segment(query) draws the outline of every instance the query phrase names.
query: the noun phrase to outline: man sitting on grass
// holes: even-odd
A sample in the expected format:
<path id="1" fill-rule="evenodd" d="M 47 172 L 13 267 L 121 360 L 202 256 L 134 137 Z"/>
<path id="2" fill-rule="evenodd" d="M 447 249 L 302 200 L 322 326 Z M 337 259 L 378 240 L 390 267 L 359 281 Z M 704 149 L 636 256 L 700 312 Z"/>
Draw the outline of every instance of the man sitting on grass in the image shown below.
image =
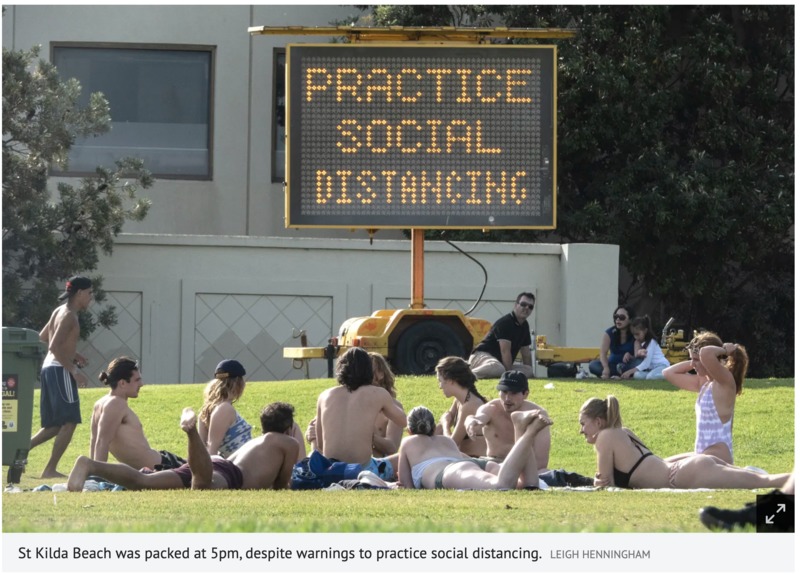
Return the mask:
<path id="1" fill-rule="evenodd" d="M 528 400 L 529 392 L 529 383 L 524 373 L 514 370 L 503 373 L 497 386 L 500 397 L 480 406 L 475 415 L 466 418 L 466 428 L 469 436 L 484 435 L 487 447 L 487 454 L 485 459 L 499 463 L 505 460 L 515 443 L 515 431 L 512 419 L 515 413 L 537 411 L 544 417 L 548 417 L 547 412 L 540 406 Z M 591 486 L 594 479 L 563 470 L 548 470 L 551 436 L 549 427 L 545 427 L 537 433 L 532 447 L 539 469 L 540 479 L 546 484 L 552 486 Z"/>
<path id="2" fill-rule="evenodd" d="M 87 478 L 92 474 L 132 490 L 159 490 L 188 488 L 197 489 L 288 489 L 292 467 L 297 458 L 298 444 L 292 436 L 294 408 L 289 404 L 278 402 L 269 405 L 262 411 L 261 418 L 263 435 L 250 440 L 226 459 L 216 455 L 210 456 L 197 430 L 197 416 L 191 408 L 184 408 L 180 422 L 181 429 L 186 432 L 188 441 L 188 463 L 175 469 L 155 472 L 139 471 L 125 464 L 99 462 L 84 456 L 78 457 L 68 479 L 67 486 L 69 491 L 81 491 Z"/>
<path id="3" fill-rule="evenodd" d="M 315 425 L 316 449 L 327 458 L 348 463 L 360 464 L 364 470 L 371 471 L 383 479 L 392 479 L 396 474 L 388 458 L 373 459 L 373 440 L 375 423 L 379 414 L 383 414 L 392 422 L 401 427 L 406 426 L 406 415 L 386 389 L 372 384 L 373 378 L 372 360 L 366 351 L 356 346 L 347 350 L 338 360 L 336 371 L 338 385 L 322 392 L 318 398 Z"/>
<path id="4" fill-rule="evenodd" d="M 99 380 L 110 388 L 109 393 L 97 400 L 93 408 L 91 424 L 90 449 L 90 458 L 100 462 L 106 462 L 110 453 L 120 462 L 137 469 L 147 468 L 159 471 L 167 469 L 175 469 L 187 461 L 167 451 L 157 451 L 150 446 L 144 434 L 142 423 L 130 406 L 127 400 L 138 398 L 143 382 L 138 362 L 128 357 L 119 357 L 110 362 L 106 370 L 99 375 Z"/>
<path id="5" fill-rule="evenodd" d="M 469 457 L 462 453 L 452 438 L 434 434 L 435 423 L 432 413 L 425 406 L 413 408 L 408 417 L 408 430 L 411 435 L 401 442 L 399 461 L 399 473 L 400 483 L 404 488 L 429 489 L 465 489 L 488 490 L 526 488 L 537 489 L 539 484 L 538 471 L 539 467 L 532 446 L 538 433 L 553 423 L 548 417 L 536 410 L 515 413 L 511 415 L 516 441 L 502 464 Z"/>
<path id="6" fill-rule="evenodd" d="M 506 458 L 515 442 L 515 434 L 511 416 L 514 412 L 537 410 L 546 418 L 548 413 L 541 407 L 528 400 L 529 390 L 528 378 L 523 372 L 512 370 L 502 374 L 496 388 L 499 392 L 499 398 L 490 401 L 479 407 L 475 415 L 466 417 L 467 434 L 471 437 L 484 435 L 487 447 L 486 459 L 500 463 Z M 533 447 L 537 462 L 540 467 L 540 473 L 546 471 L 548 465 L 551 441 L 550 427 L 546 427 L 537 434 Z"/>

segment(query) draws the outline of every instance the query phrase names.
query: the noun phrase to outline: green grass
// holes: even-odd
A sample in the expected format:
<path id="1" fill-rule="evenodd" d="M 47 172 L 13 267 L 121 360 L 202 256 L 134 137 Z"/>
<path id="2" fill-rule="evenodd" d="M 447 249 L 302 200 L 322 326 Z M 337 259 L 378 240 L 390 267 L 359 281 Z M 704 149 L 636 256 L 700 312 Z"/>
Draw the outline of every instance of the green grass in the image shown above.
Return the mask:
<path id="1" fill-rule="evenodd" d="M 274 492 L 264 491 L 194 492 L 187 490 L 166 492 L 65 493 L 31 492 L 3 496 L 3 528 L 5 532 L 534 532 L 681 532 L 706 530 L 697 519 L 697 508 L 707 505 L 738 507 L 754 499 L 754 492 L 729 490 L 708 492 L 653 493 L 644 491 L 548 492 L 488 492 L 420 491 L 378 492 Z M 594 380 L 553 380 L 556 389 L 543 389 L 548 380 L 532 380 L 530 399 L 546 408 L 554 419 L 550 466 L 593 475 L 595 454 L 578 433 L 578 409 L 587 398 L 612 393 L 621 400 L 623 422 L 638 434 L 656 454 L 664 456 L 691 450 L 694 440 L 694 394 L 677 390 L 666 383 L 598 382 Z M 789 471 L 794 468 L 794 381 L 785 379 L 747 380 L 744 395 L 738 398 L 734 431 L 736 464 L 759 466 L 772 472 Z M 152 447 L 186 454 L 185 435 L 178 429 L 178 419 L 183 406 L 201 406 L 203 384 L 145 386 L 131 405 L 140 417 Z M 330 380 L 250 383 L 237 409 L 257 428 L 260 408 L 272 401 L 287 401 L 296 406 L 296 419 L 303 428 L 314 414 L 317 394 L 334 382 Z M 399 398 L 407 409 L 423 404 L 440 414 L 450 403 L 440 394 L 434 377 L 405 377 L 398 379 Z M 90 407 L 107 390 L 94 388 L 81 391 L 83 420 L 60 466 L 67 473 L 77 455 L 88 453 Z M 27 490 L 45 482 L 37 478 L 51 452 L 49 443 L 32 451 L 20 487 Z M 496 397 L 492 381 L 481 381 L 478 388 L 486 397 Z M 33 428 L 39 428 L 37 391 L 35 398 Z"/>

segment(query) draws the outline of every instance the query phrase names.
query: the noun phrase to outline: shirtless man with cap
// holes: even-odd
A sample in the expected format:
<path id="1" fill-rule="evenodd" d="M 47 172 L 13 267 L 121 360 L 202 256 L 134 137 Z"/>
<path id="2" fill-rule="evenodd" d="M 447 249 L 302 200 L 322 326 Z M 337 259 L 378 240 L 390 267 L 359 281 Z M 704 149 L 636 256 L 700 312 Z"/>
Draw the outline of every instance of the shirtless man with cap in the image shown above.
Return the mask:
<path id="1" fill-rule="evenodd" d="M 100 381 L 110 387 L 109 393 L 101 398 L 94 404 L 91 423 L 90 458 L 102 462 L 106 462 L 110 453 L 120 462 L 137 469 L 146 468 L 154 470 L 171 469 L 186 463 L 185 460 L 167 451 L 157 451 L 150 446 L 144 434 L 143 427 L 139 418 L 129 405 L 127 400 L 137 398 L 143 383 L 138 362 L 128 357 L 120 357 L 111 361 L 107 368 L 99 376 Z"/>
<path id="2" fill-rule="evenodd" d="M 472 437 L 480 434 L 481 428 L 487 444 L 487 459 L 499 462 L 504 460 L 515 443 L 514 427 L 511 416 L 512 413 L 525 411 L 538 410 L 544 417 L 548 417 L 546 410 L 527 399 L 529 394 L 528 380 L 525 374 L 519 371 L 506 371 L 502 375 L 496 388 L 499 392 L 500 397 L 490 401 L 479 407 L 475 415 L 466 419 L 467 434 Z M 540 473 L 547 470 L 551 443 L 550 427 L 546 427 L 538 432 L 533 444 L 536 461 L 540 468 Z"/>
<path id="3" fill-rule="evenodd" d="M 65 477 L 57 469 L 58 463 L 69 445 L 77 426 L 81 421 L 78 387 L 88 387 L 88 378 L 80 370 L 88 363 L 86 358 L 77 352 L 77 345 L 80 334 L 78 313 L 88 308 L 93 298 L 92 281 L 85 276 L 73 276 L 67 281 L 65 291 L 57 298 L 64 303 L 55 309 L 39 335 L 40 340 L 48 345 L 48 352 L 43 363 L 41 373 L 41 399 L 40 408 L 41 428 L 31 439 L 31 449 L 54 438 L 51 456 L 42 473 L 41 478 Z"/>
<path id="4" fill-rule="evenodd" d="M 288 489 L 293 465 L 296 461 L 299 447 L 296 440 L 292 437 L 294 408 L 289 404 L 277 402 L 266 406 L 261 415 L 262 430 L 264 434 L 247 442 L 226 459 L 216 455 L 210 455 L 197 429 L 197 416 L 191 408 L 184 408 L 180 422 L 181 429 L 187 434 L 188 446 L 188 463 L 176 469 L 153 472 L 140 471 L 124 464 L 99 462 L 84 456 L 78 457 L 68 479 L 67 485 L 68 491 L 81 491 L 87 478 L 91 475 L 96 475 L 131 490 L 206 489 Z"/>
<path id="5" fill-rule="evenodd" d="M 336 370 L 338 385 L 322 392 L 317 401 L 315 438 L 317 442 L 316 449 L 329 459 L 358 464 L 384 479 L 392 479 L 397 472 L 387 458 L 373 459 L 373 437 L 376 418 L 381 413 L 401 428 L 406 427 L 406 415 L 386 389 L 372 384 L 373 378 L 372 360 L 367 352 L 360 348 L 354 347 L 347 350 L 339 359 Z"/>

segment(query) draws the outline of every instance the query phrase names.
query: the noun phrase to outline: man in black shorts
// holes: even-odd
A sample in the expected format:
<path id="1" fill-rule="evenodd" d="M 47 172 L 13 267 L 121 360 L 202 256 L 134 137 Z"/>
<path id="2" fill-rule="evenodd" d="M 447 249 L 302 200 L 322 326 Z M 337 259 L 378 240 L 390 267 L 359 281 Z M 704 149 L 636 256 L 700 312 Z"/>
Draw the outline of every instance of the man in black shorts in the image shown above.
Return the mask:
<path id="1" fill-rule="evenodd" d="M 92 474 L 131 490 L 197 489 L 288 489 L 293 464 L 297 461 L 298 444 L 293 435 L 294 422 L 293 418 L 294 408 L 289 404 L 277 402 L 269 405 L 261 412 L 262 436 L 250 440 L 226 459 L 216 455 L 210 456 L 197 430 L 196 413 L 190 408 L 184 408 L 179 425 L 187 435 L 188 445 L 188 463 L 175 469 L 152 472 L 134 469 L 126 464 L 99 462 L 84 456 L 78 457 L 68 479 L 67 486 L 69 491 L 81 491 L 87 478 Z"/>
<path id="2" fill-rule="evenodd" d="M 535 297 L 530 291 L 518 294 L 513 311 L 497 320 L 484 338 L 474 349 L 468 361 L 475 376 L 480 379 L 497 378 L 501 377 L 504 372 L 512 370 L 519 371 L 529 378 L 533 377 L 532 357 L 530 347 L 532 342 L 530 327 L 527 320 L 532 313 L 535 303 Z M 521 363 L 514 363 L 518 353 L 521 357 Z"/>

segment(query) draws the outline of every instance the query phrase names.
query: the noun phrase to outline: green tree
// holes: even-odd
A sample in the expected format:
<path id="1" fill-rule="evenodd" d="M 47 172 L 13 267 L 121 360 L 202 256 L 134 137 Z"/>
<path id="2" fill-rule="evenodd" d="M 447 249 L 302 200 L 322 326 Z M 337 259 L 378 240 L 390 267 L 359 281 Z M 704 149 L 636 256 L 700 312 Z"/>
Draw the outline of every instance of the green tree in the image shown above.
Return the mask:
<path id="1" fill-rule="evenodd" d="M 66 167 L 69 150 L 76 138 L 102 134 L 110 129 L 109 104 L 100 92 L 91 94 L 87 108 L 80 108 L 77 103 L 82 88 L 76 79 L 62 80 L 52 64 L 38 58 L 39 46 L 27 51 L 3 50 L 3 139 L 2 156 L 3 242 L 3 324 L 38 329 L 45 323 L 66 278 L 78 272 L 86 273 L 96 269 L 100 250 L 108 254 L 112 252 L 114 239 L 121 231 L 125 220 L 143 220 L 149 208 L 149 201 L 136 197 L 136 190 L 150 186 L 153 180 L 139 159 L 122 159 L 112 168 L 98 167 L 94 176 L 82 178 L 77 186 L 59 182 L 57 198 L 52 198 L 47 184 L 50 165 Z M 83 314 L 81 318 L 82 336 L 87 336 L 98 324 L 107 327 L 117 322 L 113 306 L 106 306 L 94 314 Z M 95 289 L 97 301 L 103 302 L 103 290 Z M 98 288 L 102 278 L 95 278 Z"/>
<path id="2" fill-rule="evenodd" d="M 794 209 L 794 9 L 788 6 L 475 6 L 471 9 L 500 18 L 500 24 L 509 27 L 574 28 L 578 34 L 570 40 L 544 41 L 558 44 L 558 226 L 555 233 L 517 230 L 450 233 L 451 238 L 517 241 L 600 242 L 620 245 L 622 300 L 634 304 L 638 311 L 650 313 L 657 325 L 673 315 L 687 328 L 706 327 L 749 347 L 752 376 L 793 375 Z M 383 5 L 372 13 L 376 25 L 445 25 L 449 23 L 427 7 Z"/>

